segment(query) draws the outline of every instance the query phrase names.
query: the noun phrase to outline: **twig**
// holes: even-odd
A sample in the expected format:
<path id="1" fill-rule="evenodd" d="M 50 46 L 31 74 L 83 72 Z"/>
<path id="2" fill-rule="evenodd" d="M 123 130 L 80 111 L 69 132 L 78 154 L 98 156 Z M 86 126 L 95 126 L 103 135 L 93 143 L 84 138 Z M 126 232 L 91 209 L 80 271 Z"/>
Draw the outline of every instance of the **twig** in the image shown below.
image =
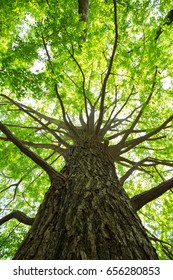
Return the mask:
<path id="1" fill-rule="evenodd" d="M 19 186 L 19 185 L 22 181 L 24 179 L 21 178 L 17 183 L 9 184 L 11 185 L 6 188 L 1 190 L 0 193 L 1 193 L 9 189 L 10 189 L 10 188 L 15 186 L 15 188 Z M 16 192 L 16 191 L 15 190 L 15 192 Z"/>

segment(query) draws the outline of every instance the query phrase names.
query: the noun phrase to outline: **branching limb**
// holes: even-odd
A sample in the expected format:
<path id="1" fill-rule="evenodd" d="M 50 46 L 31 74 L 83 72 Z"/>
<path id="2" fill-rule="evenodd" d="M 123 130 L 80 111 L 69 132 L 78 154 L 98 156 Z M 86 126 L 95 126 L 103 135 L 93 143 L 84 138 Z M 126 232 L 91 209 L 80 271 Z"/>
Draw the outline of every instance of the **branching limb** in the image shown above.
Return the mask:
<path id="1" fill-rule="evenodd" d="M 116 52 L 118 40 L 118 32 L 117 15 L 117 7 L 116 0 L 113 0 L 114 8 L 114 20 L 115 32 L 114 43 L 112 53 L 109 61 L 109 65 L 105 76 L 102 84 L 101 93 L 100 107 L 99 110 L 100 111 L 98 121 L 96 128 L 96 134 L 98 134 L 100 130 L 101 125 L 103 120 L 104 111 L 104 107 L 106 91 L 107 84 L 109 77 L 110 76 L 113 63 L 114 57 Z"/>
<path id="2" fill-rule="evenodd" d="M 147 163 L 143 165 L 146 166 L 152 166 L 161 165 L 173 167 L 173 161 L 171 160 L 163 160 L 155 158 L 149 157 L 148 157 L 146 161 L 146 162 L 150 162 L 147 164 Z"/>
<path id="3" fill-rule="evenodd" d="M 1 192 L 3 192 L 12 187 L 15 187 L 14 190 L 12 199 L 9 201 L 8 202 L 5 206 L 6 209 L 8 205 L 9 205 L 15 200 L 16 196 L 19 186 L 22 181 L 22 179 L 21 179 L 16 183 L 11 184 L 9 187 L 8 187 L 2 190 Z"/>
<path id="4" fill-rule="evenodd" d="M 63 116 L 64 121 L 67 126 L 68 128 L 69 126 L 69 124 L 66 117 L 66 114 L 63 102 L 60 95 L 59 94 L 58 87 L 56 83 L 55 82 L 54 90 L 55 88 L 56 95 L 59 101 L 61 108 Z M 47 58 L 50 65 L 51 71 L 51 73 L 54 75 L 55 74 L 52 63 L 51 59 L 47 46 L 46 42 L 42 33 L 42 39 L 44 48 L 46 52 Z"/>
<path id="5" fill-rule="evenodd" d="M 162 181 L 165 181 L 165 178 L 164 177 L 161 173 L 157 168 L 155 165 L 154 168 L 157 174 L 158 174 Z"/>
<path id="6" fill-rule="evenodd" d="M 87 105 L 88 101 L 89 101 L 90 104 L 90 101 L 88 99 L 86 95 L 85 84 L 85 75 L 81 66 L 75 57 L 73 53 L 71 53 L 67 48 L 67 50 L 69 53 L 71 57 L 77 66 L 82 76 L 82 90 L 84 99 L 85 111 L 87 119 L 87 123 L 89 123 L 89 117 Z"/>
<path id="7" fill-rule="evenodd" d="M 116 119 L 116 117 L 114 117 L 111 121 L 111 125 L 110 123 L 109 129 L 110 131 L 114 131 L 116 127 L 117 128 L 121 123 L 121 125 L 125 125 L 123 123 L 131 122 L 130 121 L 130 119 L 135 112 L 137 110 L 142 106 L 139 106 L 137 107 L 126 117 L 122 119 Z M 122 129 L 121 127 L 121 132 L 112 135 L 108 137 L 109 140 L 114 139 L 118 136 L 122 135 L 129 132 L 130 133 L 134 133 L 136 132 L 134 131 L 139 132 L 139 130 L 132 130 L 131 132 L 130 128 L 128 129 L 126 129 L 122 131 Z M 122 144 L 121 141 L 120 144 Z M 142 132 L 141 130 L 140 132 Z"/>
<path id="8" fill-rule="evenodd" d="M 172 178 L 168 180 L 163 182 L 156 187 L 153 188 L 149 190 L 137 195 L 132 198 L 131 199 L 132 204 L 134 208 L 136 211 L 140 210 L 143 206 L 152 201 L 156 199 L 166 192 L 172 188 L 173 188 L 173 178 Z"/>
<path id="9" fill-rule="evenodd" d="M 123 143 L 125 142 L 129 135 L 130 135 L 131 131 L 133 131 L 135 127 L 139 121 L 139 120 L 141 117 L 144 111 L 144 110 L 149 103 L 152 97 L 156 83 L 157 71 L 158 73 L 157 68 L 157 66 L 154 74 L 154 79 L 151 89 L 151 91 L 146 101 L 145 100 L 145 104 L 142 107 L 134 121 L 132 123 L 130 127 L 126 133 L 124 135 L 120 142 Z"/>
<path id="10" fill-rule="evenodd" d="M 43 129 L 43 127 L 31 126 L 27 126 L 14 124 L 4 123 L 5 126 L 10 127 L 14 127 L 20 129 L 32 129 L 38 131 Z"/>
<path id="11" fill-rule="evenodd" d="M 60 125 L 60 128 L 64 128 L 64 124 L 58 122 L 57 119 L 47 116 L 37 111 L 30 107 L 18 102 L 15 102 L 14 100 L 7 96 L 3 94 L 0 94 L 0 96 L 6 99 L 15 105 L 16 105 L 16 103 L 23 107 L 24 108 L 29 112 L 32 113 L 41 119 L 42 119 L 46 120 L 49 124 L 53 123 L 57 125 L 61 124 Z"/>
<path id="12" fill-rule="evenodd" d="M 65 109 L 64 104 L 60 95 L 59 92 L 57 83 L 55 83 L 54 88 L 56 95 L 60 104 L 61 109 L 63 117 L 63 119 L 67 129 L 70 131 L 68 132 L 72 132 L 74 136 L 78 139 L 79 137 L 73 124 L 72 123 L 72 122 L 69 123 Z M 49 53 L 45 39 L 43 35 L 40 37 L 42 37 L 43 45 L 46 52 L 47 58 L 50 65 L 52 75 L 53 75 L 54 77 L 55 73 L 52 62 L 51 57 Z"/>
<path id="13" fill-rule="evenodd" d="M 166 25 L 168 26 L 172 24 L 173 20 L 173 10 L 170 10 L 167 14 L 161 27 L 157 30 L 155 39 L 155 43 L 157 43 L 157 41 L 162 33 L 164 32 L 164 26 Z"/>
<path id="14" fill-rule="evenodd" d="M 67 128 L 69 131 L 70 132 L 71 132 L 76 139 L 77 141 L 79 138 L 79 136 L 75 127 L 69 117 L 66 113 L 64 105 L 61 97 L 59 93 L 57 84 L 55 84 L 55 91 L 60 104 L 63 117 L 64 123 L 65 123 Z"/>
<path id="15" fill-rule="evenodd" d="M 87 125 L 83 117 L 82 110 L 81 111 L 79 114 L 79 120 L 81 125 L 83 129 L 86 128 Z"/>
<path id="16" fill-rule="evenodd" d="M 11 188 L 11 187 L 15 187 L 15 189 L 13 197 L 14 198 L 18 187 L 22 181 L 22 179 L 21 179 L 16 183 L 10 184 L 10 186 L 6 187 L 6 188 L 1 190 L 0 193 L 1 193 Z"/>
<path id="17" fill-rule="evenodd" d="M 36 218 L 32 218 L 28 216 L 22 212 L 18 210 L 15 210 L 11 212 L 11 213 L 0 219 L 0 225 L 1 225 L 14 218 L 18 220 L 20 222 L 27 225 L 32 225 L 35 219 Z"/>
<path id="18" fill-rule="evenodd" d="M 20 103 L 15 101 L 9 97 L 5 95 L 1 94 L 0 96 L 4 97 L 5 98 L 11 102 L 13 104 L 18 107 L 18 108 L 29 116 L 42 126 L 44 130 L 45 129 L 46 130 L 56 138 L 54 139 L 57 139 L 59 143 L 60 143 L 66 147 L 68 148 L 69 146 L 62 138 L 58 136 L 56 132 L 52 129 L 48 127 L 48 125 L 44 124 L 41 120 L 36 117 L 31 113 L 30 112 L 31 108 L 27 109 L 24 108 L 28 108 L 28 107 Z M 34 113 L 35 115 L 35 110 Z M 49 124 L 49 122 L 47 123 Z"/>
<path id="19" fill-rule="evenodd" d="M 109 140 L 115 139 L 116 138 L 121 135 L 126 134 L 124 133 L 128 130 L 126 128 L 125 130 L 121 130 L 119 133 L 117 129 L 117 133 L 114 134 L 106 138 Z M 144 130 L 134 130 L 130 133 L 132 134 L 133 133 L 137 134 L 135 133 L 142 133 L 146 132 L 145 128 Z M 122 122 L 126 121 L 124 120 L 126 119 L 122 120 Z M 141 148 L 143 147 L 138 147 Z M 113 130 L 112 128 L 111 130 Z"/>
<path id="20" fill-rule="evenodd" d="M 89 4 L 89 0 L 78 0 L 78 12 L 81 17 L 81 20 L 85 22 L 86 24 L 88 20 Z M 83 31 L 82 35 L 80 39 L 83 41 L 87 40 L 86 39 L 87 28 L 86 27 Z M 80 48 L 80 45 L 79 46 Z"/>
<path id="21" fill-rule="evenodd" d="M 164 122 L 158 127 L 149 133 L 145 135 L 135 139 L 127 141 L 126 143 L 125 141 L 124 147 L 128 147 L 126 149 L 122 150 L 122 153 L 124 153 L 130 150 L 139 144 L 147 140 L 147 141 L 150 140 L 154 140 L 151 137 L 155 135 L 165 128 L 169 122 L 171 122 L 173 119 L 173 115 L 171 116 Z M 161 136 L 162 138 L 166 136 Z M 158 139 L 161 139 L 160 136 Z M 156 139 L 157 138 L 154 138 L 155 141 Z"/>
<path id="22" fill-rule="evenodd" d="M 166 128 L 167 124 L 173 120 L 173 115 L 172 115 L 164 122 L 158 127 L 149 133 L 135 139 L 124 142 L 120 141 L 118 144 L 112 145 L 109 146 L 109 151 L 113 158 L 116 160 L 119 155 L 125 153 L 129 151 L 141 143 L 142 143 L 145 141 L 153 141 L 165 138 L 165 136 L 159 136 L 154 138 L 150 138 L 153 136 L 157 134 L 162 130 Z M 129 134 L 133 132 L 133 131 L 134 130 L 130 131 L 131 128 L 127 130 L 128 135 Z"/>
<path id="23" fill-rule="evenodd" d="M 155 242 L 160 243 L 162 251 L 164 252 L 169 259 L 173 259 L 173 244 L 172 244 L 161 239 L 152 234 L 148 229 L 146 229 L 147 233 L 148 231 L 149 239 Z"/>
<path id="24" fill-rule="evenodd" d="M 134 148 L 137 149 L 141 149 L 155 151 L 163 151 L 166 149 L 164 148 L 153 148 L 145 146 L 141 146 Z M 146 132 L 145 129 L 144 131 L 140 131 L 142 132 Z"/>
<path id="25" fill-rule="evenodd" d="M 120 181 L 122 185 L 123 185 L 126 180 L 130 177 L 133 172 L 137 170 L 141 172 L 144 172 L 152 176 L 152 175 L 148 169 L 148 167 L 154 167 L 154 168 L 162 180 L 164 180 L 163 176 L 160 174 L 156 167 L 157 165 L 161 165 L 173 167 L 173 161 L 166 160 L 162 160 L 155 158 L 147 157 L 137 162 L 121 156 L 118 156 L 116 162 L 128 168 L 130 169 L 120 178 Z"/>
<path id="26" fill-rule="evenodd" d="M 37 143 L 21 140 L 20 139 L 21 143 L 23 143 L 25 145 L 30 146 L 28 147 L 41 148 L 50 149 L 54 151 L 59 153 L 60 155 L 65 156 L 66 154 L 66 152 L 67 150 L 60 147 L 58 145 L 46 143 Z M 7 141 L 11 141 L 8 138 L 4 137 L 0 137 L 0 140 Z"/>
<path id="27" fill-rule="evenodd" d="M 102 136 L 103 137 L 110 128 L 112 123 L 114 122 L 115 118 L 115 116 L 113 116 L 115 110 L 117 105 L 117 89 L 116 89 L 114 101 L 108 108 L 107 110 L 109 110 L 109 108 L 113 106 L 113 107 L 109 115 L 109 117 L 106 121 L 104 126 L 101 130 L 100 133 Z"/>
<path id="28" fill-rule="evenodd" d="M 68 78 L 75 86 L 78 90 L 80 88 L 78 84 L 68 75 L 69 74 L 64 71 L 66 70 L 63 70 L 63 72 Z"/>
<path id="29" fill-rule="evenodd" d="M 48 174 L 51 180 L 53 179 L 51 178 L 59 178 L 64 180 L 65 179 L 63 175 L 58 172 L 50 165 L 44 160 L 41 158 L 36 154 L 24 145 L 19 139 L 15 137 L 7 127 L 1 122 L 0 123 L 0 129 L 12 143 L 16 145 L 20 150 L 22 152 L 37 164 Z"/>
<path id="30" fill-rule="evenodd" d="M 156 242 L 160 242 L 162 245 L 163 243 L 169 245 L 167 246 L 172 246 L 170 243 L 160 239 L 155 236 L 150 232 L 146 229 L 146 231 L 148 231 L 150 235 L 149 238 L 151 240 L 155 241 Z"/>
<path id="31" fill-rule="evenodd" d="M 123 185 L 125 181 L 129 178 L 134 171 L 138 169 L 138 167 L 140 167 L 143 162 L 145 162 L 146 159 L 144 159 L 140 161 L 133 164 L 133 165 L 120 179 L 120 183 Z"/>
<path id="32" fill-rule="evenodd" d="M 88 17 L 89 1 L 90 0 L 78 0 L 78 11 L 79 15 L 81 15 L 83 21 L 86 22 L 87 22 Z"/>
<path id="33" fill-rule="evenodd" d="M 102 130 L 103 130 L 105 134 L 107 131 L 111 129 L 112 124 L 114 123 L 117 118 L 117 117 L 122 111 L 128 103 L 128 102 L 131 97 L 131 96 L 135 94 L 134 91 L 134 86 L 133 86 L 131 91 L 129 95 L 126 100 L 122 106 L 118 111 L 112 118 L 112 116 L 115 110 L 117 101 L 117 87 L 116 90 L 115 100 L 114 104 L 113 102 L 114 106 L 109 116 L 109 118 L 106 122 Z M 134 109 L 132 113 L 129 113 L 131 114 L 124 119 L 126 120 L 132 116 L 133 114 L 139 107 L 138 107 Z M 115 125 L 118 126 L 118 125 L 119 124 Z"/>
<path id="34" fill-rule="evenodd" d="M 46 54 L 48 61 L 50 65 L 51 71 L 53 75 L 55 74 L 52 63 L 50 54 L 49 53 L 45 39 L 43 34 L 41 35 L 43 43 L 43 44 Z"/>
<path id="35" fill-rule="evenodd" d="M 156 167 L 157 165 L 161 165 L 173 167 L 173 161 L 166 160 L 162 160 L 155 158 L 147 157 L 143 159 L 138 162 L 135 162 L 131 160 L 121 156 L 117 158 L 117 162 L 121 164 L 125 163 L 126 168 L 127 167 L 131 166 L 127 172 L 120 178 L 120 182 L 123 184 L 135 170 L 140 170 L 138 171 L 146 172 L 146 169 L 144 168 L 150 167 L 154 167 L 156 171 L 162 180 L 164 180 L 163 176 L 160 174 Z"/>

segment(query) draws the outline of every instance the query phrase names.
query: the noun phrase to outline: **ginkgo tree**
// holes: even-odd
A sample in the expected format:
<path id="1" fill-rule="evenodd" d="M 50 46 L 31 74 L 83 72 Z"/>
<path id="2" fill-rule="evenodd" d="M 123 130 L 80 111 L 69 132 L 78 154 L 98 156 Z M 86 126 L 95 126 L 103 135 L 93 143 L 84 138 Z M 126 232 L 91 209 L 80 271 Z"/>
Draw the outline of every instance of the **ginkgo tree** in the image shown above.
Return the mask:
<path id="1" fill-rule="evenodd" d="M 172 1 L 141 1 L 91 0 L 61 1 L 53 0 L 9 1 L 1 0 L 1 33 L 0 44 L 1 48 L 0 81 L 1 85 L 0 102 L 0 158 L 1 234 L 0 238 L 1 258 L 29 259 L 173 259 L 172 249 L 173 245 L 172 212 L 173 198 L 172 194 L 173 180 L 172 176 L 173 166 L 172 132 L 173 116 L 172 112 L 173 104 L 172 80 L 173 66 L 173 51 L 172 47 L 173 19 Z"/>

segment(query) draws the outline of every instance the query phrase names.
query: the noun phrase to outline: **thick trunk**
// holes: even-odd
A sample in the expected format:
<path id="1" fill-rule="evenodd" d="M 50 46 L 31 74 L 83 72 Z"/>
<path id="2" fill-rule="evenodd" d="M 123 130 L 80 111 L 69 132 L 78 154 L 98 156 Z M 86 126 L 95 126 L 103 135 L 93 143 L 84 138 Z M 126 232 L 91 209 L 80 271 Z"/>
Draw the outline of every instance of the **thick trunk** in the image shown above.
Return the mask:
<path id="1" fill-rule="evenodd" d="M 67 181 L 64 185 L 60 186 L 55 180 L 46 195 L 44 201 L 40 207 L 34 223 L 21 246 L 13 259 L 60 259 L 64 260 L 85 259 L 157 259 L 157 256 L 152 246 L 138 217 L 133 208 L 127 195 L 119 183 L 115 172 L 115 168 L 110 156 L 106 153 L 106 148 L 103 144 L 88 146 L 78 146 L 74 147 L 70 154 L 66 170 Z"/>

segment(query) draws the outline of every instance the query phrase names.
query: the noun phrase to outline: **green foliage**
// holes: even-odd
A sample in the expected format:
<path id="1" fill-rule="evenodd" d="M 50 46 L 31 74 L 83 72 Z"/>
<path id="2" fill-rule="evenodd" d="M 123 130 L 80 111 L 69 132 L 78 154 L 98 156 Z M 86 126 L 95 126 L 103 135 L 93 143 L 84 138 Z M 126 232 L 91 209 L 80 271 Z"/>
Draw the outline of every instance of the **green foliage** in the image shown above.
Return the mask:
<path id="1" fill-rule="evenodd" d="M 55 89 L 56 83 L 66 111 L 76 125 L 80 125 L 78 118 L 81 111 L 85 113 L 84 90 L 87 97 L 93 105 L 99 97 L 104 76 L 109 66 L 115 34 L 114 25 L 114 13 L 112 1 L 90 1 L 89 19 L 87 23 L 82 22 L 78 14 L 78 1 L 35 0 L 27 1 L 9 1 L 1 0 L 1 12 L 0 61 L 0 79 L 1 93 L 6 95 L 15 100 L 23 103 L 56 120 L 51 128 L 55 129 L 62 119 L 61 107 Z M 172 114 L 173 100 L 172 88 L 173 56 L 172 42 L 173 24 L 164 26 L 164 30 L 156 41 L 157 31 L 163 26 L 165 18 L 172 6 L 172 1 L 125 1 L 117 2 L 118 43 L 113 65 L 107 84 L 106 98 L 104 106 L 108 108 L 105 114 L 105 119 L 109 117 L 112 109 L 111 104 L 116 101 L 116 113 L 120 110 L 128 98 L 130 99 L 118 117 L 125 120 L 106 134 L 107 139 L 113 134 L 119 134 L 115 139 L 110 139 L 110 144 L 119 143 L 122 131 L 129 129 L 137 114 L 146 101 L 153 88 L 153 95 L 151 101 L 147 104 L 135 130 L 141 130 L 130 134 L 127 140 L 132 140 L 149 132 L 159 126 Z M 3 216 L 13 209 L 17 210 L 21 209 L 30 216 L 34 216 L 49 186 L 49 181 L 46 174 L 12 144 L 1 138 L 0 147 L 0 164 L 1 168 L 0 179 L 1 212 Z M 14 104 L 1 95 L 0 100 L 0 119 L 20 140 L 42 144 L 55 143 L 52 134 L 44 131 L 37 122 Z M 173 234 L 171 224 L 172 191 L 170 191 L 155 202 L 146 205 L 140 212 L 140 216 L 147 229 L 159 239 L 168 243 L 154 242 L 161 259 L 169 258 L 162 246 L 167 246 L 169 250 Z M 173 156 L 172 143 L 172 121 L 164 129 L 157 134 L 158 140 L 142 143 L 124 154 L 129 162 L 117 162 L 117 172 L 120 178 L 131 166 L 131 162 L 136 162 L 148 157 L 157 158 L 161 160 L 172 160 Z M 145 173 L 138 169 L 125 183 L 125 187 L 130 197 L 157 185 L 163 180 L 171 178 L 173 165 L 168 166 L 161 164 L 157 166 L 145 166 Z M 11 221 L 3 225 L 0 239 L 2 259 L 11 258 L 28 228 Z M 59 171 L 63 165 L 63 160 L 55 153 L 48 149 L 29 147 L 34 151 L 49 162 Z M 17 188 L 9 186 L 19 181 L 23 179 Z M 81 39 L 86 28 L 86 40 Z M 133 115 L 126 121 L 127 117 L 134 111 Z M 99 114 L 99 102 L 96 107 Z M 6 137 L 1 132 L 0 137 Z M 158 72 L 155 78 L 156 67 Z M 66 139 L 62 132 L 62 138 Z"/>
<path id="2" fill-rule="evenodd" d="M 18 248 L 21 242 L 21 240 L 26 234 L 29 228 L 28 227 L 21 224 L 17 223 L 13 221 L 10 221 L 8 225 L 8 228 L 3 229 L 2 227 L 1 229 L 0 242 L 1 246 L 0 259 L 3 260 L 10 259 L 14 254 L 16 250 L 16 248 Z"/>

